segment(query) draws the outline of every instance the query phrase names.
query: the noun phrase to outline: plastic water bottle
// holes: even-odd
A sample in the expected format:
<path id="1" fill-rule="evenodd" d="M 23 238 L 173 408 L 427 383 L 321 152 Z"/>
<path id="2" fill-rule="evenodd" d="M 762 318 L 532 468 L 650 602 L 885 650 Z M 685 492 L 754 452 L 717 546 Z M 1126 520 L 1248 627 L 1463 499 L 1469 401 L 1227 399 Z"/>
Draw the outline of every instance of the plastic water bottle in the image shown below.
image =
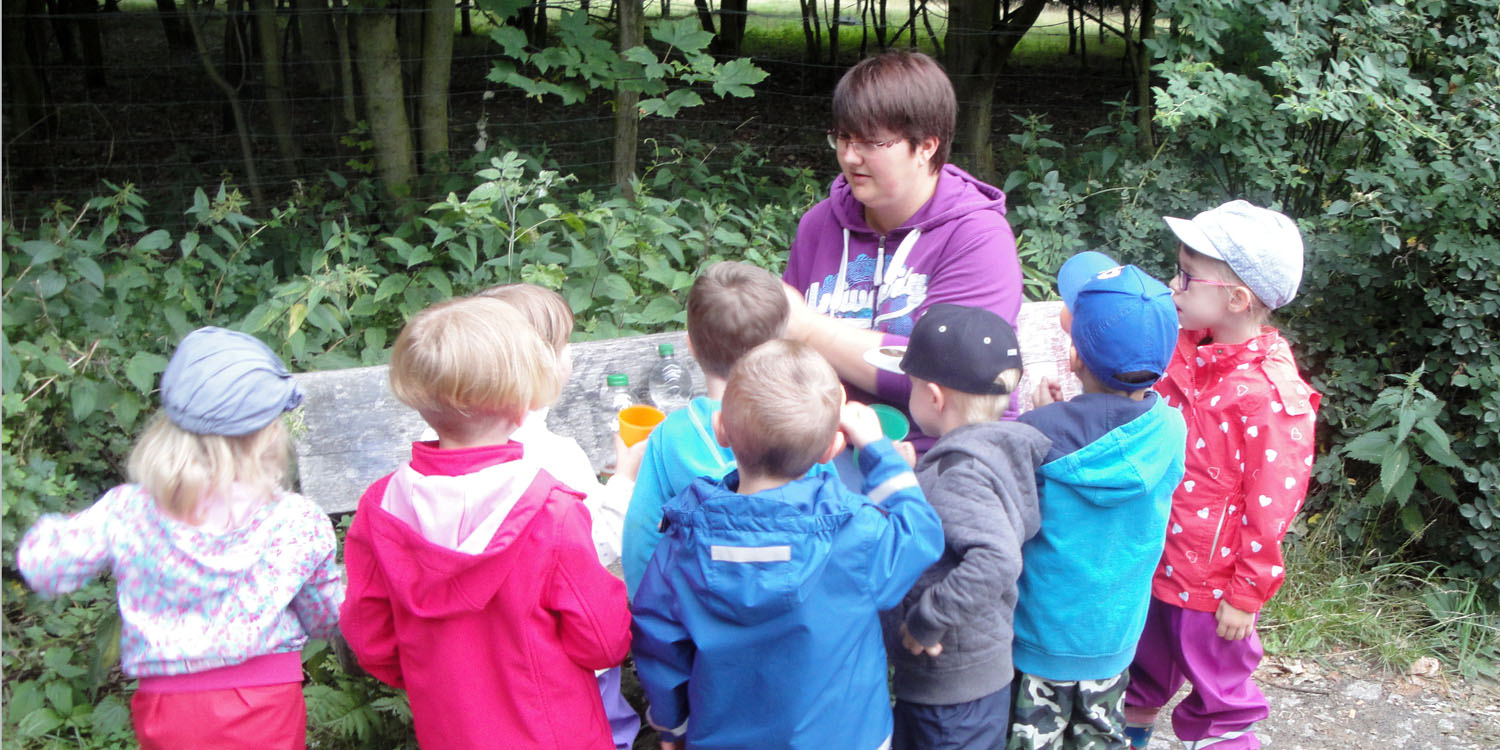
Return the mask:
<path id="1" fill-rule="evenodd" d="M 607 424 L 612 431 L 619 432 L 618 414 L 621 410 L 634 404 L 634 399 L 630 393 L 628 375 L 620 373 L 613 373 L 606 376 L 606 384 L 601 393 L 601 402 Z"/>
<path id="2" fill-rule="evenodd" d="M 658 349 L 660 358 L 648 373 L 647 382 L 648 396 L 653 405 L 667 413 L 688 406 L 693 390 L 693 380 L 687 367 L 676 357 L 673 345 L 669 343 L 662 343 Z"/>

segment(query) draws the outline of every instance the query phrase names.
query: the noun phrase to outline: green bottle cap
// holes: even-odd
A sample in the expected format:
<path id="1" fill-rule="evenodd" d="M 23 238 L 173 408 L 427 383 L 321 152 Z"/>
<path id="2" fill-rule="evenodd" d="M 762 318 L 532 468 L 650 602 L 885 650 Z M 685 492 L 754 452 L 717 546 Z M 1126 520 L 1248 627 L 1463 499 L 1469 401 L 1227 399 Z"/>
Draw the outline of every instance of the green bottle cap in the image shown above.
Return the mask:
<path id="1" fill-rule="evenodd" d="M 617 373 L 607 375 L 606 382 L 608 387 L 628 386 L 629 382 L 627 374 Z"/>
<path id="2" fill-rule="evenodd" d="M 673 344 L 669 343 L 663 343 L 658 346 L 659 355 L 663 357 L 672 356 L 675 350 Z"/>

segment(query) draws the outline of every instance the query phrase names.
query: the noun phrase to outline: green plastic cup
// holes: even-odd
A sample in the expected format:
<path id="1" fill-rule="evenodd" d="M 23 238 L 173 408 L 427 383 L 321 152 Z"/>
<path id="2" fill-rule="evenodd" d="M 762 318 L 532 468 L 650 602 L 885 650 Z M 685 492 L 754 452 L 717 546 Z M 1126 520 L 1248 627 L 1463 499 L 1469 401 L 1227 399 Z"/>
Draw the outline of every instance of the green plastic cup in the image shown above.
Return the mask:
<path id="1" fill-rule="evenodd" d="M 898 409 L 890 405 L 877 403 L 870 406 L 877 414 L 884 435 L 893 441 L 902 441 L 910 434 L 910 424 L 906 416 Z"/>

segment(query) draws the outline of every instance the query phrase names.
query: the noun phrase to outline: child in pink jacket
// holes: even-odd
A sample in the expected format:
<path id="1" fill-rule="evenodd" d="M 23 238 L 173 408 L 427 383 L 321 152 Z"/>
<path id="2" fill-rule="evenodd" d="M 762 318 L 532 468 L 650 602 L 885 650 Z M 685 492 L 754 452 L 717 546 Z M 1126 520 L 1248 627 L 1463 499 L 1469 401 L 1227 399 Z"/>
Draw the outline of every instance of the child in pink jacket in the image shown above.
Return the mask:
<path id="1" fill-rule="evenodd" d="M 1155 575 L 1146 625 L 1131 667 L 1125 714 L 1133 748 L 1146 748 L 1156 715 L 1186 680 L 1193 690 L 1172 713 L 1174 732 L 1190 747 L 1238 750 L 1260 748 L 1252 726 L 1269 715 L 1268 703 L 1251 678 L 1263 654 L 1255 628 L 1257 613 L 1285 581 L 1281 542 L 1306 493 L 1313 461 L 1315 414 L 1320 398 L 1300 377 L 1287 342 L 1268 323 L 1270 312 L 1292 300 L 1300 283 L 1303 266 L 1302 238 L 1295 224 L 1283 214 L 1235 200 L 1189 219 L 1165 219 L 1179 240 L 1178 272 L 1171 285 L 1182 329 L 1166 377 L 1155 386 L 1167 403 L 1182 410 L 1188 427 L 1184 479 L 1174 494 L 1163 556 Z"/>
<path id="2" fill-rule="evenodd" d="M 623 583 L 599 565 L 582 497 L 543 471 L 510 437 L 530 410 L 555 398 L 560 385 L 556 359 L 529 323 L 508 304 L 487 297 L 442 302 L 414 316 L 397 338 L 390 365 L 391 388 L 400 400 L 418 411 L 439 436 L 436 441 L 414 443 L 411 462 L 373 484 L 362 496 L 346 541 L 345 561 L 350 587 L 341 613 L 343 633 L 361 666 L 382 681 L 407 690 L 419 743 L 424 748 L 525 747 L 614 748 L 593 670 L 618 666 L 629 650 L 629 618 Z"/>

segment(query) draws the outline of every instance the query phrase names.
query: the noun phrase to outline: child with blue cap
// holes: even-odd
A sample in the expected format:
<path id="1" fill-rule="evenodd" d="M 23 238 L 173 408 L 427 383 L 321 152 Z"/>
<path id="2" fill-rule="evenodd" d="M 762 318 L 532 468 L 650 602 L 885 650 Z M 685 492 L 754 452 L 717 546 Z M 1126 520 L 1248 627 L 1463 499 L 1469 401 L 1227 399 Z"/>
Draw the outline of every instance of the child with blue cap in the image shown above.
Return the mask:
<path id="1" fill-rule="evenodd" d="M 1102 254 L 1089 252 L 1071 258 L 1059 272 L 1059 288 L 1071 320 L 1071 368 L 1083 383 L 1083 393 L 1067 401 L 1057 401 L 1058 386 L 1044 379 L 1033 398 L 1038 408 L 1019 417 L 1051 440 L 1051 447 L 1038 472 L 1040 531 L 1025 543 L 1014 626 L 1014 666 L 1020 674 L 1012 689 L 1015 698 L 1009 746 L 1012 750 L 1079 746 L 1123 748 L 1128 744 L 1123 706 L 1128 670 L 1146 618 L 1154 568 L 1160 558 L 1173 491 L 1183 475 L 1186 429 L 1183 416 L 1150 389 L 1165 374 L 1177 336 L 1177 314 L 1170 289 L 1135 266 L 1121 266 Z"/>
<path id="2" fill-rule="evenodd" d="M 336 538 L 328 517 L 314 503 L 284 488 L 291 445 L 281 415 L 301 404 L 302 391 L 279 359 L 263 342 L 243 333 L 208 326 L 186 335 L 172 356 L 160 382 L 163 407 L 134 445 L 127 465 L 131 483 L 114 487 L 89 508 L 71 516 L 44 515 L 21 541 L 16 562 L 29 586 L 46 597 L 72 591 L 105 572 L 113 576 L 122 617 L 121 658 L 124 673 L 140 682 L 131 704 L 132 721 L 141 748 L 305 748 L 306 711 L 302 690 L 301 650 L 308 639 L 334 635 L 345 582 L 336 558 Z"/>

